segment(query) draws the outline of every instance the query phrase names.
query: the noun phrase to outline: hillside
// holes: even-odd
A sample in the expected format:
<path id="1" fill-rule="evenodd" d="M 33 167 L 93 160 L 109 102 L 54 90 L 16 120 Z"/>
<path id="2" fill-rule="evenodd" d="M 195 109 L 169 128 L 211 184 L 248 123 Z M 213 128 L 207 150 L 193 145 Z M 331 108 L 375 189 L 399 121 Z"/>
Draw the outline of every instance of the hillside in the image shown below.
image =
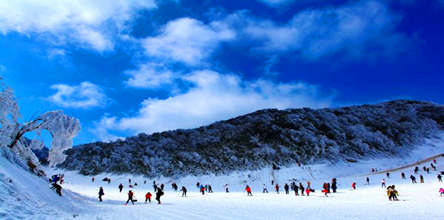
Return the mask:
<path id="1" fill-rule="evenodd" d="M 264 110 L 194 129 L 168 131 L 151 135 L 143 134 L 110 143 L 96 142 L 75 147 L 66 151 L 67 158 L 59 167 L 71 170 L 77 170 L 86 175 L 105 172 L 143 174 L 150 177 L 161 176 L 180 176 L 191 174 L 229 173 L 236 170 L 256 170 L 272 164 L 287 165 L 298 163 L 308 164 L 320 160 L 338 161 L 347 160 L 351 161 L 383 155 L 404 155 L 410 150 L 409 146 L 418 143 L 444 129 L 444 106 L 425 102 L 399 100 L 379 104 L 315 110 L 309 108 L 281 110 L 272 109 Z"/>

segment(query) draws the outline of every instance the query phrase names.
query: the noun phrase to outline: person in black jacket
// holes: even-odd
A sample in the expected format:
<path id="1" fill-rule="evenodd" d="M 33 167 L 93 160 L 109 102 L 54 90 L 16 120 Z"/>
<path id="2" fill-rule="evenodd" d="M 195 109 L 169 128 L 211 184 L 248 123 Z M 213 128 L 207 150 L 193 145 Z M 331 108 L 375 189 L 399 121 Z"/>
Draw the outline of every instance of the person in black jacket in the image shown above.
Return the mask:
<path id="1" fill-rule="evenodd" d="M 185 186 L 182 186 L 182 190 L 181 188 L 182 193 L 182 197 L 186 197 L 187 190 Z"/>
<path id="2" fill-rule="evenodd" d="M 158 188 L 156 194 L 156 198 L 155 198 L 157 202 L 158 200 L 158 204 L 161 204 L 160 197 L 164 195 L 164 193 L 162 189 Z"/>
<path id="3" fill-rule="evenodd" d="M 333 193 L 336 193 L 337 187 L 337 183 L 336 178 L 333 178 L 332 180 L 331 187 L 333 191 Z"/>
<path id="4" fill-rule="evenodd" d="M 99 197 L 98 197 L 100 202 L 104 201 L 102 199 L 102 197 L 104 194 L 103 186 L 102 188 L 101 186 L 98 193 Z"/>
<path id="5" fill-rule="evenodd" d="M 295 194 L 295 196 L 298 196 L 300 194 L 298 192 L 299 188 L 295 182 L 293 182 L 292 185 L 292 189 L 294 190 Z"/>
<path id="6" fill-rule="evenodd" d="M 124 185 L 120 183 L 118 187 L 119 188 L 119 192 L 122 192 L 123 186 Z"/>
<path id="7" fill-rule="evenodd" d="M 286 183 L 284 186 L 285 193 L 288 194 L 289 194 L 289 185 Z"/>
<path id="8" fill-rule="evenodd" d="M 304 191 L 305 189 L 303 185 L 301 184 L 303 183 L 299 183 L 299 188 L 301 192 L 301 195 L 304 196 Z"/>

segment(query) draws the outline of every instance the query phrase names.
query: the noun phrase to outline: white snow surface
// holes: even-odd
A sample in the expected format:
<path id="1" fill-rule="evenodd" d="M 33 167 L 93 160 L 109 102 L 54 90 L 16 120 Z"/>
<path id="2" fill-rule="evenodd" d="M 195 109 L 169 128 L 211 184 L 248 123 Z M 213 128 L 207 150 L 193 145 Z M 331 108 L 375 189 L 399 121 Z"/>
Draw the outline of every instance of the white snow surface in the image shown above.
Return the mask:
<path id="1" fill-rule="evenodd" d="M 164 182 L 166 189 L 161 206 L 154 202 L 147 204 L 143 203 L 145 193 L 149 191 L 154 194 L 152 185 L 153 179 L 147 179 L 142 176 L 103 174 L 95 176 L 95 182 L 91 181 L 92 176 L 83 176 L 75 172 L 51 169 L 46 170 L 48 175 L 64 173 L 65 180 L 62 198 L 48 188 L 47 180 L 41 179 L 0 157 L 0 219 L 176 219 L 315 219 L 444 219 L 444 197 L 440 197 L 438 191 L 444 185 L 436 179 L 437 172 L 433 171 L 428 174 L 422 171 L 422 166 L 429 166 L 430 162 L 419 165 L 421 171 L 416 175 L 418 184 L 411 184 L 408 178 L 413 172 L 413 167 L 391 173 L 391 178 L 387 179 L 385 174 L 370 175 L 371 168 L 382 170 L 400 167 L 437 154 L 444 153 L 444 138 L 436 140 L 430 140 L 421 146 L 417 146 L 409 155 L 403 158 L 385 158 L 376 160 L 360 161 L 356 163 L 322 163 L 311 165 L 281 168 L 275 175 L 281 186 L 281 193 L 276 195 L 271 184 L 271 168 L 255 171 L 236 172 L 230 175 L 218 176 L 213 175 L 199 176 L 189 176 L 181 179 L 159 178 L 154 180 L 159 184 Z M 309 196 L 295 196 L 291 190 L 288 196 L 283 191 L 283 184 L 292 182 L 295 177 L 297 183 L 301 182 L 306 186 L 306 181 L 311 181 L 312 187 L 317 191 Z M 386 179 L 387 185 L 395 184 L 399 194 L 400 201 L 393 202 L 388 200 L 385 189 L 380 186 L 382 178 Z M 321 192 L 322 182 L 330 182 L 335 176 L 338 180 L 339 192 L 325 197 Z M 127 198 L 129 178 L 138 184 L 133 190 L 138 201 L 135 205 L 123 205 Z M 199 194 L 196 185 L 198 181 L 203 184 L 211 184 L 215 192 L 203 195 Z M 171 189 L 171 182 L 176 182 L 180 189 L 183 184 L 188 188 L 188 197 L 182 197 Z M 101 204 L 97 198 L 100 185 L 104 188 L 105 195 Z M 252 186 L 253 196 L 249 197 L 243 190 L 246 184 Z M 444 158 L 437 158 L 438 171 L 444 171 Z M 229 184 L 230 193 L 224 193 L 224 184 Z M 271 193 L 266 194 L 262 193 L 263 183 Z M 419 183 L 419 174 L 424 175 L 425 183 Z M 121 194 L 118 189 L 119 182 L 125 185 Z M 357 183 L 357 190 L 351 190 L 352 181 Z M 400 172 L 405 172 L 407 179 L 402 181 Z M 105 177 L 111 178 L 111 184 L 101 180 Z M 370 179 L 370 185 L 364 185 L 367 175 Z"/>

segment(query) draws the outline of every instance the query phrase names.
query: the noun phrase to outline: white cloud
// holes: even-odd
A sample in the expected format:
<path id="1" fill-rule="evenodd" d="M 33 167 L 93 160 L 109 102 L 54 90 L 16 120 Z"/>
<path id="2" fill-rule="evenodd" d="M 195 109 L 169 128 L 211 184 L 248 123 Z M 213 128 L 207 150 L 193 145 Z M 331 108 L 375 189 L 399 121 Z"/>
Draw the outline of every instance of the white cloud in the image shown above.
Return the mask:
<path id="1" fill-rule="evenodd" d="M 233 14 L 226 19 L 227 23 L 238 26 L 244 38 L 251 39 L 261 42 L 256 48 L 260 51 L 268 53 L 296 51 L 303 57 L 307 59 L 317 59 L 323 56 L 343 51 L 350 57 L 359 58 L 373 53 L 384 54 L 391 54 L 401 49 L 400 43 L 405 42 L 405 37 L 396 31 L 396 24 L 399 20 L 399 17 L 390 11 L 385 5 L 378 1 L 364 0 L 339 7 L 319 9 L 310 9 L 299 12 L 288 22 L 284 24 L 279 24 L 273 21 L 258 19 L 241 13 Z"/>
<path id="2" fill-rule="evenodd" d="M 108 101 L 108 99 L 100 87 L 92 83 L 88 82 L 83 82 L 76 86 L 72 86 L 64 84 L 56 84 L 51 86 L 51 90 L 52 89 L 56 90 L 56 93 L 49 97 L 48 96 L 48 100 L 60 106 L 67 108 L 81 108 L 102 107 L 106 105 Z"/>
<path id="3" fill-rule="evenodd" d="M 139 66 L 137 70 L 130 70 L 125 72 L 126 74 L 132 76 L 125 82 L 129 86 L 139 88 L 156 88 L 162 85 L 169 84 L 174 80 L 175 74 L 168 70 L 163 67 L 162 65 L 153 63 L 146 63 L 148 64 L 143 64 Z"/>
<path id="4" fill-rule="evenodd" d="M 257 110 L 267 108 L 277 108 L 281 109 L 297 107 L 313 107 L 317 108 L 329 106 L 332 97 L 319 97 L 318 89 L 314 86 L 303 83 L 274 83 L 264 80 L 248 81 L 244 81 L 239 77 L 235 75 L 226 75 L 207 70 L 197 71 L 183 77 L 182 80 L 195 85 L 184 93 L 175 95 L 165 99 L 147 99 L 143 101 L 137 114 L 131 117 L 125 117 L 118 119 L 114 117 L 106 117 L 107 122 L 112 123 L 101 124 L 101 130 L 105 127 L 109 130 L 131 131 L 135 133 L 140 132 L 145 132 L 149 133 L 180 128 L 191 128 L 211 123 L 218 120 L 226 119 L 251 112 Z"/>
<path id="5" fill-rule="evenodd" d="M 148 9 L 157 7 L 154 0 L 117 1 L 97 0 L 93 1 L 87 0 L 64 1 L 38 0 L 23 0 L 21 1 L 0 1 L 0 33 L 5 34 L 12 32 L 17 32 L 28 36 L 35 35 L 46 39 L 55 44 L 63 44 L 67 43 L 78 44 L 82 47 L 92 48 L 98 51 L 104 51 L 113 49 L 113 36 L 110 36 L 110 29 L 117 29 L 117 32 L 124 29 L 127 22 L 141 9 Z"/>
<path id="6" fill-rule="evenodd" d="M 154 37 L 149 37 L 144 40 L 143 44 L 148 55 L 168 60 L 183 62 L 189 65 L 198 65 L 214 51 L 221 42 L 228 41 L 235 38 L 235 33 L 227 26 L 222 23 L 217 22 L 213 22 L 209 24 L 205 24 L 197 20 L 189 18 L 181 18 L 169 22 L 163 27 L 160 34 Z"/>

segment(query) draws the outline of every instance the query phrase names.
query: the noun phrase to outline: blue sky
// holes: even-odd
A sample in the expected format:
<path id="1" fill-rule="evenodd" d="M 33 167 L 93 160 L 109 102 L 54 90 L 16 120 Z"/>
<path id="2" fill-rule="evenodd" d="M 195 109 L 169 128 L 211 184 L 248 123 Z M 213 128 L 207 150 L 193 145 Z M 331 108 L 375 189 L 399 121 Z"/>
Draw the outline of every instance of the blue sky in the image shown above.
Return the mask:
<path id="1" fill-rule="evenodd" d="M 6 84 L 15 90 L 24 121 L 49 110 L 60 109 L 80 119 L 83 131 L 74 140 L 75 144 L 101 140 L 111 140 L 143 132 L 149 133 L 179 128 L 191 128 L 265 108 L 334 107 L 399 99 L 413 99 L 444 103 L 444 1 L 396 0 L 329 1 L 319 0 L 260 0 L 238 1 L 176 0 L 93 1 L 83 0 L 73 1 L 23 0 L 19 1 L 0 1 L 0 72 Z"/>

